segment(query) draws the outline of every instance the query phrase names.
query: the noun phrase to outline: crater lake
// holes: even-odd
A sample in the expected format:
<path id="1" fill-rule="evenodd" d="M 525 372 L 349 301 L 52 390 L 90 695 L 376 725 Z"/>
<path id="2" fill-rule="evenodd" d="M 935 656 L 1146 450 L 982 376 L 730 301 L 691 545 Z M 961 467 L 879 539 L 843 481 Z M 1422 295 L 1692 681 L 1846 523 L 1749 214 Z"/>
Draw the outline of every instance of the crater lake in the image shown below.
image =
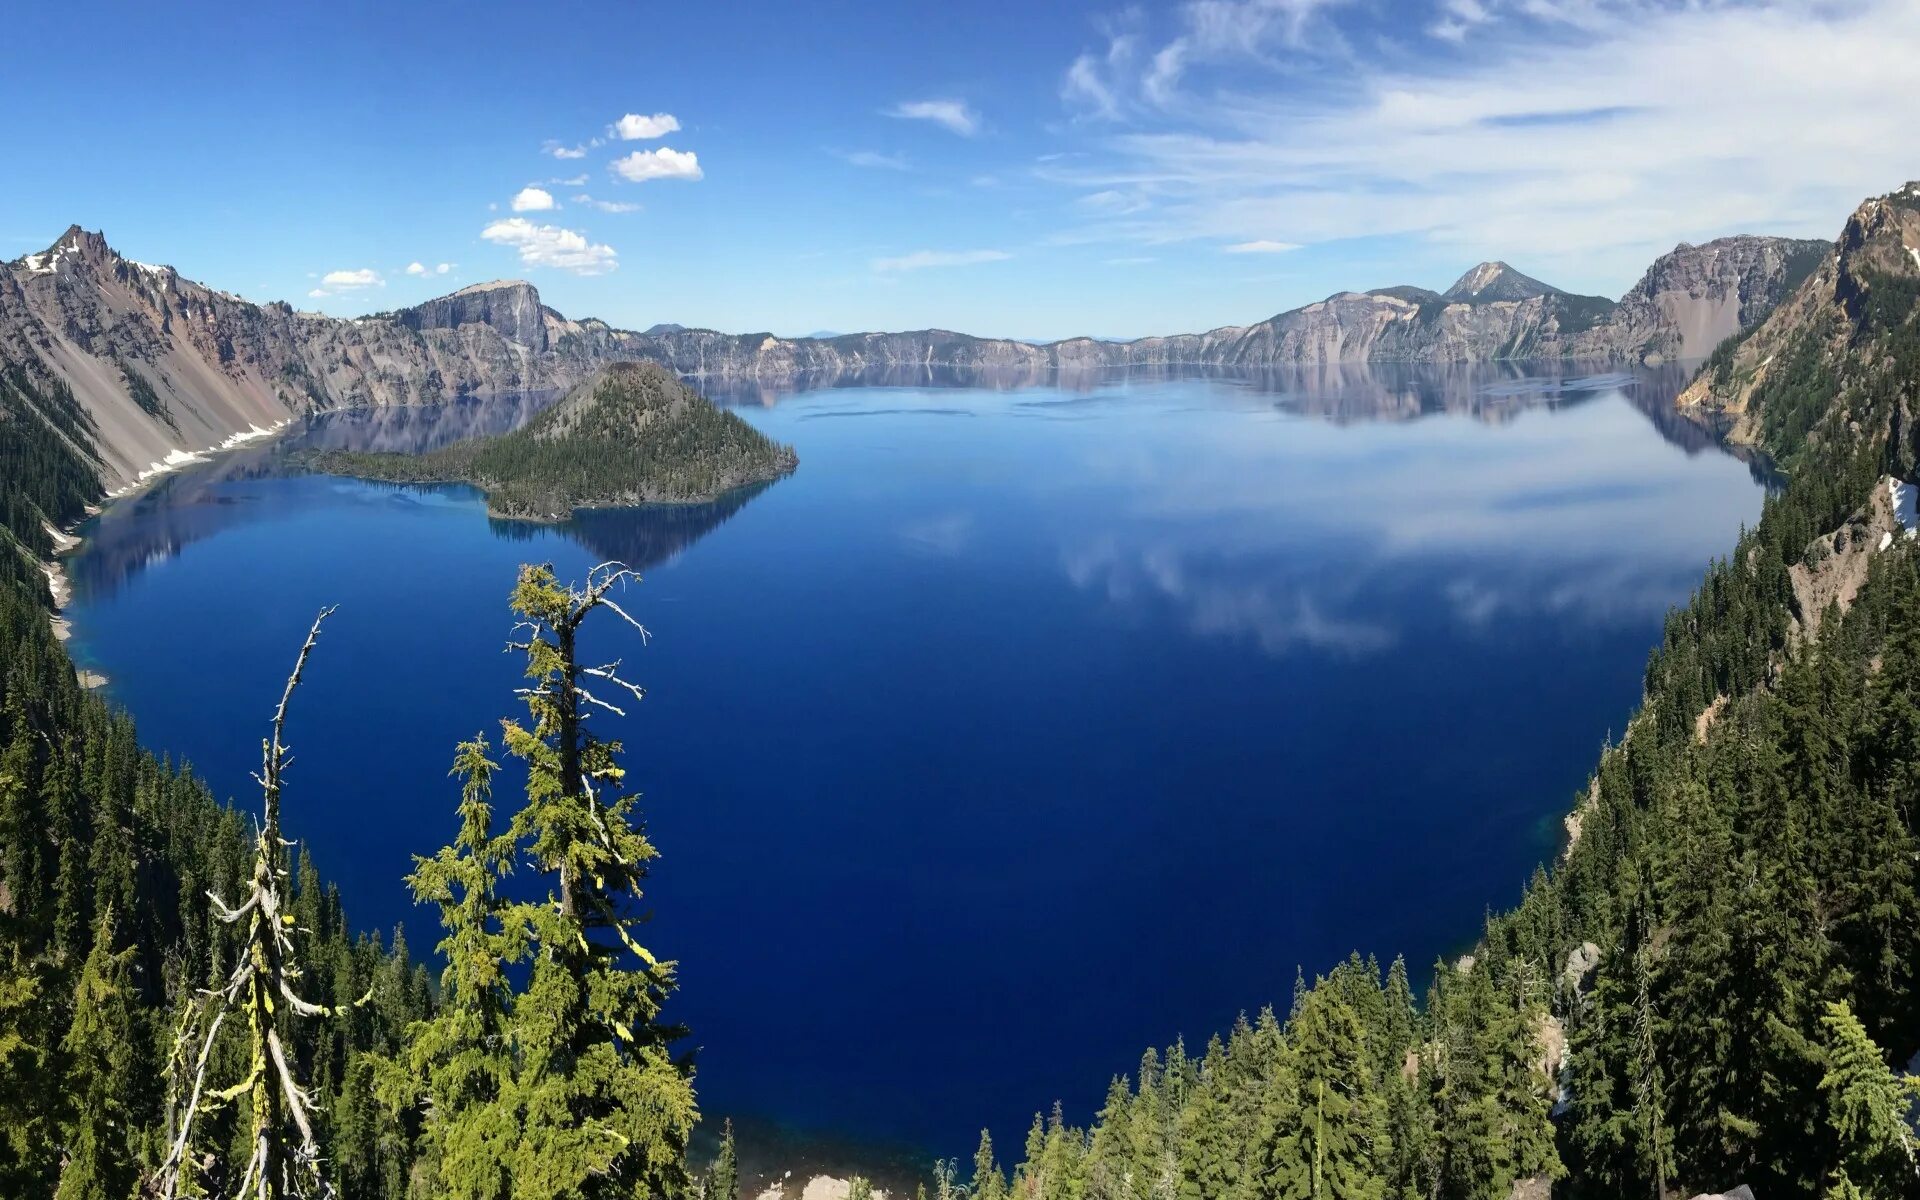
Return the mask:
<path id="1" fill-rule="evenodd" d="M 530 397 L 315 416 L 279 439 L 173 473 L 89 522 L 69 567 L 74 654 L 138 720 L 143 743 L 176 756 L 250 811 L 261 736 L 304 631 L 322 605 L 336 605 L 290 718 L 285 825 L 342 891 L 350 919 L 431 956 L 438 914 L 411 904 L 402 876 L 455 834 L 454 744 L 519 712 L 506 597 L 518 563 L 551 560 L 563 579 L 618 558 L 645 575 L 622 601 L 653 636 L 608 621 L 593 644 L 649 693 L 628 718 L 596 717 L 602 736 L 619 736 L 660 860 L 651 882 L 649 948 L 680 963 L 669 1016 L 691 1026 L 703 1110 L 964 1156 L 984 1123 L 1009 1147 L 1056 1097 L 1079 1122 L 1150 1044 L 1198 1043 L 1355 951 L 1425 969 L 1471 943 L 1486 908 L 1513 903 L 1535 865 L 1553 859 L 1597 748 L 1626 725 L 1664 616 L 1761 511 L 1763 476 L 1673 414 L 1680 367 L 1610 373 L 1540 366 L 1443 369 L 1348 366 L 1289 376 L 916 376 L 743 387 L 695 383 L 800 454 L 793 477 L 707 505 L 584 512 L 563 526 L 491 521 L 471 488 L 396 488 L 302 471 L 297 451 L 314 446 L 413 450 L 515 426 L 541 405 Z"/>

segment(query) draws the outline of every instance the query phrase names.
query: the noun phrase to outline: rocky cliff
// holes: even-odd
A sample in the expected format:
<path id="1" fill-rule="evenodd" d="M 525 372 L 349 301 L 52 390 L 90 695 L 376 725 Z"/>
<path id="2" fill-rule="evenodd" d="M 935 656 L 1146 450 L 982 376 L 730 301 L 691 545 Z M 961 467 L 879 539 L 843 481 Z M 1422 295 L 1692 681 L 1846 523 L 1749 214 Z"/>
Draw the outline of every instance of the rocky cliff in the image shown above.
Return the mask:
<path id="1" fill-rule="evenodd" d="M 1812 244 L 1765 238 L 1739 238 L 1679 249 L 1660 259 L 1622 303 L 1561 292 L 1497 262 L 1476 266 L 1444 294 L 1411 285 L 1340 294 L 1248 326 L 1122 342 L 1076 338 L 1045 345 L 936 330 L 791 339 L 662 325 L 640 334 L 593 319 L 573 320 L 543 305 L 533 285 L 515 280 L 480 284 L 405 310 L 348 320 L 297 311 L 282 302 L 258 305 L 191 281 L 172 269 L 122 258 L 98 234 L 72 227 L 47 250 L 0 266 L 0 365 L 70 389 L 95 422 L 102 475 L 111 486 L 131 483 L 204 450 L 318 409 L 429 402 L 457 395 L 565 389 L 613 361 L 652 360 L 690 376 L 756 378 L 950 368 L 1030 372 L 1193 365 L 1240 368 L 1365 361 L 1466 362 L 1516 358 L 1654 359 L 1703 351 L 1720 333 L 1745 327 L 1779 299 Z"/>
<path id="2" fill-rule="evenodd" d="M 1742 338 L 1723 342 L 1679 399 L 1683 410 L 1724 430 L 1730 441 L 1759 446 L 1780 457 L 1791 455 L 1824 427 L 1841 428 L 1890 413 L 1890 441 L 1897 471 L 1912 471 L 1920 445 L 1909 363 L 1915 340 L 1904 318 L 1920 285 L 1920 181 L 1864 202 L 1848 220 L 1836 243 L 1824 246 L 1803 280 Z M 1866 347 L 1891 338 L 1878 355 L 1865 355 Z"/>

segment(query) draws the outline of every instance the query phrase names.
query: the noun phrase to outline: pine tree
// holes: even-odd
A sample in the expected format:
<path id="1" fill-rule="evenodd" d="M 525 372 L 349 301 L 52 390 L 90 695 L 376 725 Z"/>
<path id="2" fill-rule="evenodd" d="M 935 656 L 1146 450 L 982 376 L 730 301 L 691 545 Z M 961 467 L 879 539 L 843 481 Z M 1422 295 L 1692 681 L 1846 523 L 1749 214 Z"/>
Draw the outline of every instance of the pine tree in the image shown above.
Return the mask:
<path id="1" fill-rule="evenodd" d="M 505 1165 L 517 1199 L 538 1200 L 651 1193 L 677 1197 L 687 1189 L 686 1148 L 697 1115 L 688 1062 L 674 1060 L 668 1049 L 684 1032 L 659 1020 L 673 981 L 673 964 L 656 958 L 632 936 L 640 918 L 631 910 L 656 851 L 637 823 L 634 795 L 621 793 L 620 743 L 600 740 L 585 728 L 589 708 L 623 712 L 584 685 L 619 687 L 637 699 L 641 690 L 618 677 L 617 663 L 586 667 L 579 658 L 578 636 L 585 618 L 602 607 L 640 628 L 609 594 L 633 574 L 610 564 L 595 569 L 579 591 L 557 583 L 549 566 L 523 568 L 511 600 L 525 638 L 512 644 L 527 655 L 525 699 L 531 723 L 503 722 L 506 750 L 527 765 L 526 798 L 507 834 L 549 886 L 545 899 L 509 905 L 502 920 L 531 958 L 527 985 L 513 997 L 504 1025 L 513 1068 L 496 1108 L 506 1127 L 517 1130 Z"/>
<path id="2" fill-rule="evenodd" d="M 973 1176 L 969 1195 L 971 1200 L 1006 1200 L 1007 1186 L 1005 1178 L 995 1157 L 990 1132 L 983 1128 L 973 1161 Z"/>
<path id="3" fill-rule="evenodd" d="M 1373 1055 L 1358 1017 L 1333 988 L 1322 985 L 1308 990 L 1287 1030 L 1296 1074 L 1293 1121 L 1279 1131 L 1265 1193 L 1283 1200 L 1376 1200 L 1385 1194 L 1381 1157 L 1385 1138 L 1385 1112 L 1372 1071 Z"/>
<path id="4" fill-rule="evenodd" d="M 49 1127 L 47 1061 L 46 1044 L 42 1027 L 42 984 L 35 966 L 21 958 L 18 943 L 11 947 L 0 945 L 0 952 L 10 951 L 10 961 L 0 961 L 0 1194 L 19 1195 L 45 1194 L 47 1175 L 52 1166 L 51 1150 L 56 1140 Z"/>
<path id="5" fill-rule="evenodd" d="M 737 1151 L 732 1123 L 729 1117 L 724 1123 L 720 1144 L 714 1161 L 706 1177 L 703 1200 L 738 1200 L 738 1166 Z"/>
<path id="6" fill-rule="evenodd" d="M 496 769 L 483 736 L 458 745 L 451 774 L 463 779 L 457 839 L 432 858 L 417 858 L 408 882 L 417 901 L 439 906 L 444 934 L 438 948 L 446 964 L 441 976 L 441 1003 L 436 1014 L 408 1028 L 402 1063 L 380 1063 L 378 1090 L 395 1109 L 419 1105 L 424 1112 L 418 1165 L 426 1191 L 456 1200 L 488 1200 L 508 1194 L 513 1115 L 499 1106 L 511 1083 L 512 1064 L 504 1039 L 509 996 L 506 968 L 525 959 L 528 935 L 523 923 L 506 924 L 496 885 L 510 864 L 513 839 L 492 832 L 491 779 Z"/>
<path id="7" fill-rule="evenodd" d="M 1920 1190 L 1920 1146 L 1909 1123 L 1912 1108 L 1920 1102 L 1920 1079 L 1898 1077 L 1886 1065 L 1882 1053 L 1844 1002 L 1830 1002 L 1821 1020 L 1827 1036 L 1828 1069 L 1820 1084 L 1827 1099 L 1829 1123 L 1840 1144 L 1840 1159 L 1829 1181 L 1828 1197 L 1867 1200 L 1899 1200 Z"/>
<path id="8" fill-rule="evenodd" d="M 92 947 L 83 964 L 74 990 L 72 1022 L 60 1048 L 66 1073 L 65 1096 L 71 1109 L 63 1122 L 67 1156 L 56 1193 L 56 1200 L 125 1200 L 133 1188 L 135 1165 L 129 1139 L 132 1122 L 128 1102 L 135 1092 L 135 1014 L 127 973 L 135 949 L 114 949 L 117 938 L 114 910 L 105 908 L 94 926 Z"/>

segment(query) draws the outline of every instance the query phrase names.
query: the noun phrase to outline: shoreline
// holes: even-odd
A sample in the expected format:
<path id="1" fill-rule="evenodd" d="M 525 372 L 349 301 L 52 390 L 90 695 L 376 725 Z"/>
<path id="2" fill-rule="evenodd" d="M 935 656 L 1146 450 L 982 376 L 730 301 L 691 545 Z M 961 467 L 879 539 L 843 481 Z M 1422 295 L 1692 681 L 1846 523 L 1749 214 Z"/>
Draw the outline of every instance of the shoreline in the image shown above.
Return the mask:
<path id="1" fill-rule="evenodd" d="M 83 517 L 65 530 L 48 521 L 43 525 L 55 548 L 51 559 L 38 563 L 45 576 L 52 605 L 48 619 L 53 636 L 64 646 L 70 643 L 74 629 L 66 612 L 73 599 L 72 581 L 64 560 L 81 549 L 85 540 L 77 531 L 81 525 L 103 513 L 109 504 L 136 494 L 146 486 L 186 466 L 209 463 L 213 456 L 277 436 L 301 417 L 290 416 L 263 429 L 256 424 L 230 435 L 217 445 L 194 451 L 175 449 L 119 487 L 103 492 L 98 503 L 85 505 Z M 111 682 L 105 674 L 73 664 L 76 678 L 85 690 L 98 690 Z"/>

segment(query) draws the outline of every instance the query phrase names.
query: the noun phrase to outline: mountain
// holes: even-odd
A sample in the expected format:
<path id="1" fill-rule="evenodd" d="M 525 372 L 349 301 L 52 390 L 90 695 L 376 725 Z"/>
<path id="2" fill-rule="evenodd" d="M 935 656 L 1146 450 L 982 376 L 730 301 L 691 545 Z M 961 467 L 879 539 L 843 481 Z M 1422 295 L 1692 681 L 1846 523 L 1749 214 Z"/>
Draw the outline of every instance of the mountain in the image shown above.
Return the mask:
<path id="1" fill-rule="evenodd" d="M 457 443 L 425 454 L 329 452 L 313 460 L 324 470 L 400 482 L 468 482 L 484 489 L 494 515 L 533 520 L 565 520 L 578 509 L 646 504 L 708 504 L 742 487 L 769 482 L 796 469 L 797 459 L 791 448 L 776 444 L 733 413 L 721 411 L 660 364 L 628 362 L 602 367 L 516 431 Z"/>
<path id="2" fill-rule="evenodd" d="M 1920 291 L 1920 181 L 1865 202 L 1850 217 L 1838 240 L 1813 261 L 1813 269 L 1770 315 L 1740 339 L 1721 344 L 1679 402 L 1702 420 L 1722 426 L 1731 441 L 1759 446 L 1783 460 L 1798 455 L 1811 441 L 1843 435 L 1847 430 L 1822 430 L 1819 426 L 1837 419 L 1886 431 L 1899 467 L 1911 472 L 1919 447 L 1911 382 L 1920 372 L 1905 341 L 1876 356 L 1863 355 L 1863 349 L 1897 333 L 1906 310 Z"/>
<path id="3" fill-rule="evenodd" d="M 45 251 L 0 266 L 0 363 L 42 386 L 67 389 L 92 420 L 97 461 L 109 486 L 124 487 L 237 438 L 256 437 L 297 415 L 318 409 L 433 402 L 451 395 L 563 390 L 615 361 L 657 361 L 686 376 L 752 378 L 943 368 L 1039 371 L 1170 366 L 1259 367 L 1372 360 L 1450 362 L 1561 357 L 1644 361 L 1705 352 L 1719 336 L 1750 326 L 1782 296 L 1819 244 L 1750 236 L 1679 248 L 1659 259 L 1622 302 L 1561 292 L 1498 262 L 1476 266 L 1444 293 L 1407 285 L 1348 292 L 1244 326 L 1120 342 L 1081 337 L 1040 344 L 933 329 L 792 339 L 658 325 L 643 334 L 557 313 L 527 281 L 486 282 L 397 311 L 346 320 L 296 310 L 282 302 L 256 304 L 116 253 L 101 235 L 75 226 Z"/>
<path id="4" fill-rule="evenodd" d="M 1470 270 L 1442 294 L 1443 299 L 1469 303 L 1528 300 L 1552 294 L 1562 294 L 1559 290 L 1523 274 L 1503 262 L 1482 262 Z"/>

